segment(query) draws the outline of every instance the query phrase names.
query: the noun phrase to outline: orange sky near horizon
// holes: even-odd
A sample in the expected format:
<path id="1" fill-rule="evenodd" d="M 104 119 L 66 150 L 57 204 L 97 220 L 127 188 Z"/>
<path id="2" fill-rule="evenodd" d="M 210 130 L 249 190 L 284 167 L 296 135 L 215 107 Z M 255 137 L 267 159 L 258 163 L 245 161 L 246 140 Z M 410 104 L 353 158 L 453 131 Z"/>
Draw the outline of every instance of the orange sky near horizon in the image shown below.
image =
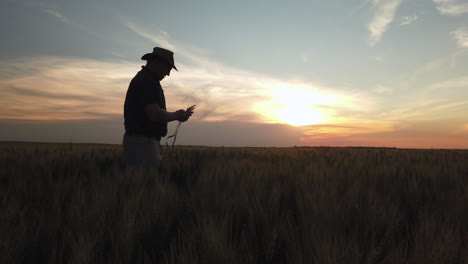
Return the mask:
<path id="1" fill-rule="evenodd" d="M 191 104 L 197 104 L 197 110 L 190 122 L 212 122 L 235 121 L 260 124 L 284 124 L 293 126 L 303 135 L 297 138 L 297 145 L 328 146 L 373 146 L 411 148 L 468 148 L 468 124 L 463 123 L 463 119 L 405 119 L 403 114 L 414 117 L 418 116 L 411 108 L 390 112 L 380 112 L 378 106 L 378 100 L 372 94 L 358 93 L 341 93 L 336 90 L 304 82 L 294 81 L 286 81 L 219 66 L 214 72 L 181 65 L 183 72 L 171 74 L 171 78 L 162 82 L 169 105 L 169 110 L 177 110 Z M 51 123 L 55 120 L 88 120 L 111 119 L 122 120 L 123 101 L 129 81 L 139 68 L 140 64 L 128 62 L 102 62 L 88 59 L 48 57 L 36 57 L 2 62 L 2 68 L 31 68 L 27 74 L 17 73 L 0 79 L 0 119 L 46 120 Z M 427 107 L 419 116 L 427 115 Z M 279 141 L 271 144 L 282 145 Z M 195 146 L 198 142 L 189 142 Z"/>

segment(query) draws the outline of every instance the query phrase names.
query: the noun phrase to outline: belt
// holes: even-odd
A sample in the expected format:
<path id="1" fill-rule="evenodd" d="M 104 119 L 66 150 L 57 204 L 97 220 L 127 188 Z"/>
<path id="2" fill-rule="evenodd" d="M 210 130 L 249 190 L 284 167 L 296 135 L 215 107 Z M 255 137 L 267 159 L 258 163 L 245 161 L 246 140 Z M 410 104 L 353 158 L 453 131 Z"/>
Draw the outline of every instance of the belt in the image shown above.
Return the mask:
<path id="1" fill-rule="evenodd" d="M 140 137 L 145 137 L 154 139 L 158 141 L 162 140 L 160 136 L 156 136 L 143 133 L 133 132 L 125 132 L 125 136 Z"/>

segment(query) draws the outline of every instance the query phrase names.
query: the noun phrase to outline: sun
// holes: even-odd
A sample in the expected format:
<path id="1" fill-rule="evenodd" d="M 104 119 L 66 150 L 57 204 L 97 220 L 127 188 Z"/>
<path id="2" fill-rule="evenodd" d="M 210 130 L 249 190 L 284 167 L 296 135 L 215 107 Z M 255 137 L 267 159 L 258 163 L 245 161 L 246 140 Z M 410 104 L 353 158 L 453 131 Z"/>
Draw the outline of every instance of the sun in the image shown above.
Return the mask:
<path id="1" fill-rule="evenodd" d="M 270 109 L 269 114 L 270 119 L 276 122 L 289 124 L 293 126 L 302 126 L 322 123 L 326 122 L 326 114 L 323 109 L 316 107 L 319 105 L 325 105 L 331 102 L 331 97 L 323 93 L 304 88 L 287 86 L 276 90 L 272 93 L 273 98 L 268 109 Z"/>
<path id="2" fill-rule="evenodd" d="M 275 111 L 274 112 L 274 116 L 282 123 L 286 123 L 295 126 L 302 126 L 321 123 L 324 121 L 323 118 L 317 110 L 307 105 L 293 104 L 289 105 L 286 105 Z"/>

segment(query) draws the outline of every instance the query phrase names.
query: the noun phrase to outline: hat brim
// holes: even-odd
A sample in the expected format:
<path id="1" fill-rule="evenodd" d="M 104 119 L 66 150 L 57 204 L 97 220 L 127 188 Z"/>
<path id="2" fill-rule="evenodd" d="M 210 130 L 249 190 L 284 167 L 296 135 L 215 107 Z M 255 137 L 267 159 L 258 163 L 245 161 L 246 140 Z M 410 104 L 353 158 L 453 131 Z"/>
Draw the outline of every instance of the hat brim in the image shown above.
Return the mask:
<path id="1" fill-rule="evenodd" d="M 175 67 L 175 65 L 170 62 L 163 57 L 161 56 L 159 56 L 153 53 L 148 53 L 144 55 L 140 58 L 143 60 L 147 60 L 147 61 L 151 59 L 156 57 L 161 59 L 168 63 L 170 65 L 177 71 L 179 70 Z"/>

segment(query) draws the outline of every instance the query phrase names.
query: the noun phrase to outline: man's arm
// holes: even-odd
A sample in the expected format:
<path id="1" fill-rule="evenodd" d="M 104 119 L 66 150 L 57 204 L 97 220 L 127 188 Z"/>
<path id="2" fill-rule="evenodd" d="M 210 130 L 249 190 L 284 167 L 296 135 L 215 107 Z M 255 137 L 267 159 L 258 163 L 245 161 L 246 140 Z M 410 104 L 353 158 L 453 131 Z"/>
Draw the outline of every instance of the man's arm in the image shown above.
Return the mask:
<path id="1" fill-rule="evenodd" d="M 166 123 L 177 120 L 183 122 L 187 121 L 192 114 L 193 112 L 183 110 L 179 110 L 175 112 L 169 112 L 159 107 L 159 105 L 155 104 L 149 104 L 145 106 L 145 111 L 148 118 L 153 122 Z"/>

